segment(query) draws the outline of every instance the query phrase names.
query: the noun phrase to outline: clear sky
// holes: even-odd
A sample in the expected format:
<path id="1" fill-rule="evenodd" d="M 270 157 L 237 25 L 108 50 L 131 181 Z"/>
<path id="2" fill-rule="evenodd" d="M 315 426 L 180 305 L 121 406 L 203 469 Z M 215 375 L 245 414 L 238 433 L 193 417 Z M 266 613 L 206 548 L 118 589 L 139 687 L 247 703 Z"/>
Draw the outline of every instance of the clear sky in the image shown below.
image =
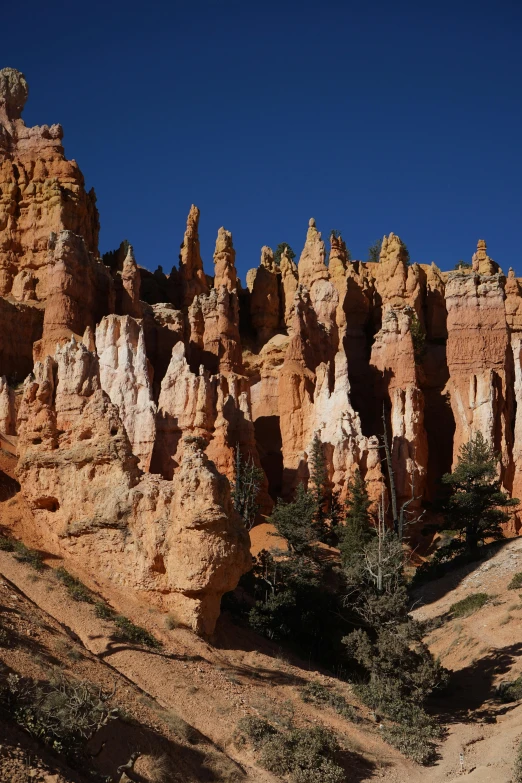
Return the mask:
<path id="1" fill-rule="evenodd" d="M 167 272 L 176 261 L 190 203 L 201 208 L 200 230 L 205 268 L 211 273 L 214 241 L 220 225 L 232 231 L 240 275 L 259 263 L 260 247 L 286 241 L 300 254 L 309 217 L 314 216 L 325 239 L 331 229 L 341 230 L 353 257 L 366 259 L 369 244 L 393 230 L 407 243 L 412 261 L 435 262 L 447 270 L 461 258 L 469 260 L 479 237 L 487 240 L 489 253 L 506 270 L 511 264 L 522 276 L 522 3 L 518 0 L 411 1 L 197 0 L 154 2 L 26 0 L 2 4 L 1 64 L 24 71 L 31 91 L 24 115 L 27 124 L 62 123 L 66 154 L 79 162 L 89 187 L 95 186 L 101 219 L 101 252 L 115 247 L 125 237 L 134 245 L 138 263 L 153 269 L 160 263 Z"/>

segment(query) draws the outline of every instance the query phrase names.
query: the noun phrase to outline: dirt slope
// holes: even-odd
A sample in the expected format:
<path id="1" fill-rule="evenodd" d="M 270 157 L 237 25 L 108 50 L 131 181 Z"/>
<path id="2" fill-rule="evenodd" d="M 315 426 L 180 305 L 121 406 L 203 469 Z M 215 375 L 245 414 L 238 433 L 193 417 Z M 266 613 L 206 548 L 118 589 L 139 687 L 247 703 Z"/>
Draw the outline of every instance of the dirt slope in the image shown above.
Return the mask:
<path id="1" fill-rule="evenodd" d="M 522 541 L 516 538 L 497 550 L 488 561 L 426 585 L 418 595 L 417 619 L 440 618 L 442 623 L 426 640 L 452 674 L 450 688 L 432 707 L 449 728 L 446 740 L 440 746 L 440 759 L 434 767 L 426 769 L 409 762 L 382 741 L 367 711 L 357 704 L 349 686 L 286 658 L 278 647 L 222 618 L 214 638 L 207 642 L 182 627 L 166 628 L 166 614 L 136 602 L 132 595 L 96 581 L 89 574 L 76 571 L 75 575 L 119 612 L 150 631 L 164 644 L 160 652 L 118 640 L 113 623 L 96 617 L 91 605 L 73 601 L 53 572 L 59 562 L 47 559 L 48 568 L 40 574 L 7 552 L 0 552 L 0 573 L 5 579 L 0 593 L 1 615 L 18 618 L 17 638 L 24 639 L 23 655 L 17 645 L 0 650 L 0 658 L 12 669 L 26 675 L 55 665 L 110 688 L 116 682 L 115 701 L 142 725 L 133 734 L 120 722 L 95 763 L 105 774 L 112 775 L 137 744 L 146 750 L 136 767 L 144 783 L 155 781 L 151 768 L 161 755 L 175 761 L 176 769 L 165 781 L 247 781 L 267 783 L 276 779 L 255 765 L 255 757 L 234 745 L 233 736 L 237 722 L 242 716 L 293 712 L 297 724 L 320 722 L 337 731 L 346 749 L 347 769 L 349 783 L 376 779 L 392 783 L 449 783 L 461 779 L 459 755 L 464 753 L 465 779 L 478 783 L 509 783 L 516 746 L 522 737 L 522 707 L 517 704 L 504 705 L 494 699 L 494 688 L 501 680 L 514 679 L 522 670 L 522 602 L 517 591 L 506 590 L 513 573 L 522 570 Z M 337 688 L 357 709 L 361 722 L 352 724 L 328 710 L 302 703 L 299 690 L 312 679 Z M 450 605 L 475 592 L 486 592 L 492 597 L 489 603 L 470 617 L 450 620 L 447 615 Z M 8 513 L 0 522 L 8 525 L 25 514 L 15 495 L 2 506 Z M 36 753 L 26 736 L 1 741 L 3 755 L 20 741 L 19 753 Z M 56 783 L 82 780 L 72 772 L 61 773 L 52 758 L 40 753 L 42 765 L 55 765 Z M 11 771 L 0 780 L 23 781 Z"/>

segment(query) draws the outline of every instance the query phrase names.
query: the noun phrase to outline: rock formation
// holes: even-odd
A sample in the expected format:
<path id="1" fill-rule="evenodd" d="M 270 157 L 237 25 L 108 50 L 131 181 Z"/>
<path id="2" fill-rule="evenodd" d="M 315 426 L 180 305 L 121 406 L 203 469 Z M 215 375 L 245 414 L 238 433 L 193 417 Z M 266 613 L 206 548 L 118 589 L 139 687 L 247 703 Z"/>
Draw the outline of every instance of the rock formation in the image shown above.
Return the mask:
<path id="1" fill-rule="evenodd" d="M 137 322 L 128 316 L 119 316 L 111 315 L 102 319 L 96 330 L 96 347 L 99 359 L 100 386 L 119 409 L 120 416 L 130 442 L 133 454 L 139 458 L 139 465 L 145 472 L 149 469 L 155 438 L 155 427 L 156 407 L 153 401 L 143 330 Z"/>
<path id="2" fill-rule="evenodd" d="M 17 473 L 22 495 L 34 517 L 34 531 L 44 550 L 86 563 L 100 576 L 137 591 L 147 600 L 172 611 L 196 631 L 212 633 L 221 598 L 250 566 L 248 534 L 232 507 L 230 490 L 237 451 L 263 468 L 266 478 L 259 497 L 261 519 L 279 498 L 290 499 L 298 483 L 310 479 L 309 455 L 314 436 L 321 438 L 330 488 L 345 500 L 350 476 L 359 468 L 375 502 L 387 488 L 379 451 L 385 413 L 399 504 L 414 496 L 416 512 L 436 495 L 438 482 L 456 459 L 461 445 L 480 429 L 499 454 L 499 474 L 505 488 L 522 498 L 522 283 L 511 270 L 506 279 L 480 239 L 470 269 L 444 273 L 435 265 L 410 264 L 404 243 L 393 232 L 383 239 L 379 262 L 352 261 L 342 237 L 332 232 L 329 257 L 314 220 L 310 220 L 298 266 L 283 252 L 278 266 L 269 247 L 262 247 L 260 267 L 249 271 L 244 288 L 238 279 L 231 231 L 218 229 L 212 277 L 205 275 L 198 237 L 199 209 L 191 206 L 177 267 L 168 274 L 139 267 L 129 241 L 99 259 L 95 193 L 87 193 L 78 166 L 64 157 L 61 126 L 26 128 L 21 118 L 28 87 L 21 73 L 8 68 L 0 72 L 0 435 L 12 455 L 19 444 Z"/>
<path id="3" fill-rule="evenodd" d="M 248 535 L 232 507 L 228 482 L 201 451 L 197 439 L 187 439 L 178 476 L 172 481 L 141 473 L 118 408 L 102 389 L 97 356 L 73 340 L 58 349 L 55 357 L 35 364 L 34 377 L 27 380 L 19 419 L 20 436 L 18 474 L 25 499 L 34 513 L 36 530 L 46 550 L 87 562 L 98 575 L 140 592 L 156 603 L 174 611 L 181 621 L 200 632 L 212 633 L 217 618 L 222 594 L 235 586 L 241 574 L 249 568 Z M 103 328 L 99 335 L 110 341 Z"/>

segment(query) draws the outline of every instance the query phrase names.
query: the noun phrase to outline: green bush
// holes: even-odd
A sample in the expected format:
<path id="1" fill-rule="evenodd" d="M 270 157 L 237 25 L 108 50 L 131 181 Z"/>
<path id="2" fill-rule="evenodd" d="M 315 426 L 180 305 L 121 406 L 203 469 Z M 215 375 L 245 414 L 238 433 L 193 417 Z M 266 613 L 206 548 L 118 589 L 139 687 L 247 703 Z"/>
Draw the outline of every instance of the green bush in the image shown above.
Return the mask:
<path id="1" fill-rule="evenodd" d="M 463 599 L 451 605 L 449 610 L 453 617 L 466 617 L 481 609 L 490 600 L 490 596 L 486 593 L 476 593 L 470 595 Z"/>
<path id="2" fill-rule="evenodd" d="M 509 584 L 508 585 L 508 589 L 513 590 L 522 588 L 522 572 L 518 572 L 513 575 L 513 576 Z"/>
<path id="3" fill-rule="evenodd" d="M 79 579 L 73 576 L 64 568 L 60 566 L 55 573 L 58 578 L 65 586 L 70 597 L 79 602 L 94 603 L 94 598 L 92 594 Z"/>
<path id="4" fill-rule="evenodd" d="M 97 618 L 102 619 L 109 620 L 113 620 L 115 616 L 115 612 L 103 601 L 97 601 L 94 606 L 95 614 Z"/>
<path id="5" fill-rule="evenodd" d="M 349 704 L 341 694 L 330 690 L 319 682 L 311 682 L 301 688 L 300 693 L 301 699 L 306 703 L 311 703 L 322 706 L 328 706 L 332 708 L 339 714 L 349 720 L 356 722 L 360 720 L 359 716 L 353 706 Z"/>
<path id="6" fill-rule="evenodd" d="M 247 717 L 239 721 L 235 737 L 236 744 L 241 745 L 250 743 L 259 755 L 258 761 L 261 766 L 279 777 L 284 776 L 293 783 L 343 783 L 346 779 L 344 771 L 336 761 L 336 756 L 339 751 L 339 746 L 335 735 L 324 727 L 302 728 L 294 728 L 281 732 L 266 720 L 255 717 Z"/>
<path id="7" fill-rule="evenodd" d="M 137 643 L 151 648 L 158 649 L 163 645 L 151 634 L 145 629 L 132 623 L 129 619 L 121 615 L 117 615 L 112 618 L 120 631 L 120 636 L 123 640 Z"/>
<path id="8" fill-rule="evenodd" d="M 497 689 L 497 693 L 500 700 L 505 703 L 513 702 L 522 699 L 522 675 L 512 682 L 504 682 L 499 685 Z"/>
<path id="9" fill-rule="evenodd" d="M 409 758 L 420 764 L 425 765 L 432 764 L 436 757 L 436 749 L 433 743 L 433 736 L 430 729 L 404 724 L 394 724 L 383 729 L 382 736 L 387 742 Z"/>
<path id="10" fill-rule="evenodd" d="M 42 555 L 38 551 L 30 549 L 22 541 L 14 541 L 14 549 L 13 549 L 15 557 L 19 562 L 26 563 L 39 572 L 43 571 L 45 567 L 42 560 Z"/>
<path id="11" fill-rule="evenodd" d="M 0 536 L 0 551 L 5 551 L 10 552 L 14 551 L 15 547 L 14 543 L 15 542 L 10 539 L 3 536 Z"/>
<path id="12" fill-rule="evenodd" d="M 11 672 L 0 690 L 0 702 L 4 711 L 11 715 L 15 722 L 32 736 L 58 753 L 73 761 L 80 761 L 85 744 L 103 726 L 110 720 L 117 717 L 118 711 L 108 707 L 108 697 L 89 683 L 65 678 L 62 674 L 54 675 L 48 683 L 42 683 L 30 678 L 23 678 Z"/>

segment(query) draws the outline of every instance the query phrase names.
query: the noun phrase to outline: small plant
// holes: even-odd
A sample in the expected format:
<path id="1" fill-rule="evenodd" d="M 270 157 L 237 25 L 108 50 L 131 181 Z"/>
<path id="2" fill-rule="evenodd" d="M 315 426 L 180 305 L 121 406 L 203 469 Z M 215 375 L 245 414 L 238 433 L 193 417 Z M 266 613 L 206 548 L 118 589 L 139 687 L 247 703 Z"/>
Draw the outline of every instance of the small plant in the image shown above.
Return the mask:
<path id="1" fill-rule="evenodd" d="M 497 688 L 497 693 L 498 697 L 502 702 L 507 703 L 522 699 L 522 675 L 512 682 L 501 682 Z"/>
<path id="2" fill-rule="evenodd" d="M 481 609 L 490 600 L 490 596 L 485 593 L 476 593 L 470 595 L 458 602 L 451 605 L 449 610 L 453 617 L 466 617 Z"/>
<path id="3" fill-rule="evenodd" d="M 94 598 L 92 594 L 79 579 L 73 576 L 64 568 L 61 565 L 55 572 L 57 577 L 65 586 L 70 597 L 75 601 L 89 603 L 94 603 Z"/>
<path id="4" fill-rule="evenodd" d="M 235 743 L 240 746 L 250 743 L 259 755 L 259 765 L 279 777 L 284 777 L 293 783 L 343 783 L 346 779 L 345 772 L 336 760 L 340 748 L 334 733 L 329 731 L 323 726 L 316 726 L 312 728 L 297 728 L 293 726 L 282 733 L 266 720 L 250 716 L 239 720 L 235 736 Z"/>
<path id="5" fill-rule="evenodd" d="M 4 628 L 0 626 L 0 647 L 5 647 L 9 646 L 9 635 L 5 628 Z"/>
<path id="6" fill-rule="evenodd" d="M 169 630 L 173 630 L 178 627 L 178 622 L 175 616 L 169 613 L 165 619 L 165 627 Z"/>
<path id="7" fill-rule="evenodd" d="M 436 754 L 433 742 L 433 734 L 430 728 L 425 728 L 404 724 L 394 724 L 383 729 L 382 734 L 383 738 L 390 744 L 406 756 L 419 764 L 428 765 L 434 761 Z"/>
<path id="8" fill-rule="evenodd" d="M 108 702 L 110 697 L 87 682 L 65 678 L 62 674 L 53 674 L 49 682 L 43 684 L 31 678 L 22 678 L 16 674 L 10 672 L 5 684 L 0 690 L 0 702 L 4 711 L 11 715 L 15 722 L 30 734 L 57 753 L 62 754 L 70 760 L 77 761 L 81 759 L 85 744 L 109 721 L 118 717 L 118 709 L 109 709 Z"/>
<path id="9" fill-rule="evenodd" d="M 10 539 L 3 536 L 0 536 L 0 551 L 2 551 L 13 552 L 15 548 L 14 542 Z"/>
<path id="10" fill-rule="evenodd" d="M 14 541 L 14 556 L 19 562 L 26 563 L 39 572 L 43 571 L 45 567 L 43 562 L 41 553 L 35 550 L 30 549 L 22 541 Z"/>
<path id="11" fill-rule="evenodd" d="M 355 708 L 347 702 L 345 698 L 340 694 L 330 690 L 320 683 L 316 682 L 310 682 L 300 690 L 301 699 L 306 703 L 311 703 L 322 706 L 328 706 L 332 708 L 339 714 L 349 720 L 356 722 L 360 720 Z"/>
<path id="12" fill-rule="evenodd" d="M 522 572 L 518 572 L 513 575 L 513 576 L 509 584 L 508 585 L 508 589 L 513 590 L 522 588 Z"/>
<path id="13" fill-rule="evenodd" d="M 120 636 L 123 640 L 137 643 L 155 649 L 161 648 L 161 643 L 149 632 L 145 629 L 132 623 L 129 619 L 121 615 L 117 615 L 112 617 L 116 625 L 120 631 Z"/>
<path id="14" fill-rule="evenodd" d="M 107 620 L 113 620 L 115 616 L 115 612 L 103 601 L 97 601 L 94 606 L 95 614 L 97 618 Z"/>

